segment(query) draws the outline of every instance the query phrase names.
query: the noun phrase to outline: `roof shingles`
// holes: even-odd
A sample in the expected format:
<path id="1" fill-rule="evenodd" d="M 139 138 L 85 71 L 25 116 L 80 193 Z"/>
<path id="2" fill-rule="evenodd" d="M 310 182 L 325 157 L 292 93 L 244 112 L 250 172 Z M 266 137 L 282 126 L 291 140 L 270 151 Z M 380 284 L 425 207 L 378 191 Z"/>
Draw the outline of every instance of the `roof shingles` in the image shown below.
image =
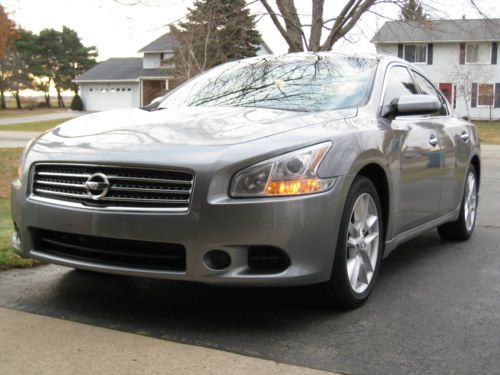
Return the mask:
<path id="1" fill-rule="evenodd" d="M 150 43 L 137 52 L 162 52 L 173 51 L 179 44 L 176 38 L 171 33 L 166 33 Z"/>
<path id="2" fill-rule="evenodd" d="M 134 58 L 112 58 L 100 63 L 82 74 L 73 81 L 78 82 L 82 82 L 87 81 L 91 82 L 96 81 L 137 81 L 142 77 L 146 77 L 150 78 L 155 77 L 160 77 L 165 78 L 173 76 L 172 71 L 166 68 L 150 69 L 143 69 L 143 59 L 139 57 L 138 58 L 132 57 Z"/>
<path id="3" fill-rule="evenodd" d="M 420 22 L 388 21 L 380 28 L 371 40 L 374 44 L 381 43 L 422 42 L 431 42 L 435 43 L 444 42 L 495 41 L 500 41 L 500 19 L 461 19 L 459 20 L 428 20 Z"/>

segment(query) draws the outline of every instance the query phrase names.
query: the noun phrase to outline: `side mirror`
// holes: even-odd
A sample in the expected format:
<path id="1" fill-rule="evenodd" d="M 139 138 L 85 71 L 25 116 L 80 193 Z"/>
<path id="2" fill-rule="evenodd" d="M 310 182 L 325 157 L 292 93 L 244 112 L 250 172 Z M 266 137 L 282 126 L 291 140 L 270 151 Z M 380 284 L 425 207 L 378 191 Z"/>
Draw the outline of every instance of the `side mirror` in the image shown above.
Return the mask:
<path id="1" fill-rule="evenodd" d="M 415 94 L 417 95 L 403 95 L 396 99 L 390 104 L 390 108 L 385 108 L 384 111 L 385 112 L 384 117 L 391 115 L 395 116 L 402 115 L 416 115 L 431 114 L 437 112 L 442 108 L 442 104 L 435 96 L 429 95 Z"/>
<path id="2" fill-rule="evenodd" d="M 161 103 L 165 97 L 166 96 L 160 96 L 162 97 L 158 97 L 152 100 L 151 103 L 145 106 L 144 106 L 140 108 L 146 111 L 154 111 L 158 109 L 158 107 Z"/>
<path id="3" fill-rule="evenodd" d="M 150 104 L 151 105 L 155 104 L 159 104 L 164 98 L 164 96 L 160 96 L 162 97 L 158 97 L 152 100 Z"/>

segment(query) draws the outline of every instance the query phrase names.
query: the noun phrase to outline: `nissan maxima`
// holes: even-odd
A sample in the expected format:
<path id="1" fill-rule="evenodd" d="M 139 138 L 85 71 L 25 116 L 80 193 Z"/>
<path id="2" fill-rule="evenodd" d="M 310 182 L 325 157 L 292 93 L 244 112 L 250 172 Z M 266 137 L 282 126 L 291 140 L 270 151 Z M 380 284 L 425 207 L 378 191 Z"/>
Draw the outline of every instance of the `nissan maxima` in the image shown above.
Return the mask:
<path id="1" fill-rule="evenodd" d="M 386 56 L 366 56 L 325 53 L 302 53 L 259 57 L 224 64 L 197 76 L 146 107 L 89 114 L 69 121 L 38 137 L 25 150 L 19 168 L 18 179 L 13 183 L 12 212 L 15 228 L 12 241 L 17 254 L 73 268 L 117 274 L 239 286 L 292 286 L 317 284 L 319 298 L 339 307 L 354 308 L 365 302 L 374 287 L 382 259 L 403 242 L 435 227 L 444 240 L 468 240 L 474 229 L 481 169 L 479 140 L 475 126 L 456 115 L 450 105 L 421 70 L 403 60 Z"/>

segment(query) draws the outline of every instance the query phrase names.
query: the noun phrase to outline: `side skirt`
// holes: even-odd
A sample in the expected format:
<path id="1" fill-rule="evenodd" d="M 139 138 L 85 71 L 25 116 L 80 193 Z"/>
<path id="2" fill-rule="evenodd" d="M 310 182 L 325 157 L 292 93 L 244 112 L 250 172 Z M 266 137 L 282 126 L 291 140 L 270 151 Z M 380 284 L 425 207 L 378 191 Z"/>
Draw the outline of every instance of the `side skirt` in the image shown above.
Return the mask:
<path id="1" fill-rule="evenodd" d="M 447 222 L 453 221 L 457 220 L 460 210 L 458 209 L 451 212 L 440 217 L 434 219 L 421 225 L 411 229 L 399 234 L 390 240 L 385 242 L 384 258 L 388 256 L 391 252 L 401 244 L 424 233 L 437 227 Z"/>

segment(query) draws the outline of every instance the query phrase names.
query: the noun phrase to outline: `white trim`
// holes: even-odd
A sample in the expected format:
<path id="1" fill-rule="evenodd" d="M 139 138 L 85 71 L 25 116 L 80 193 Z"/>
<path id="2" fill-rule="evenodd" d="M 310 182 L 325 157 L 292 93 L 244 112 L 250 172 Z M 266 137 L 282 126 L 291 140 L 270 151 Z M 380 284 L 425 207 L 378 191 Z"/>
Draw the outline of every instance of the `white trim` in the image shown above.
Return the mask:
<path id="1" fill-rule="evenodd" d="M 431 43 L 435 44 L 444 43 L 475 43 L 488 42 L 492 43 L 495 42 L 500 43 L 500 39 L 491 39 L 485 40 L 487 39 L 481 40 L 483 39 L 479 40 L 429 40 L 423 41 L 425 40 L 411 41 L 410 40 L 404 41 L 400 40 L 388 41 L 372 41 L 373 44 L 422 44 L 427 43 L 427 44 Z"/>
<path id="2" fill-rule="evenodd" d="M 494 108 L 495 104 L 495 92 L 496 84 L 494 83 L 482 82 L 484 83 L 477 83 L 477 87 L 476 104 L 476 108 Z M 481 105 L 479 104 L 480 86 L 483 85 L 489 85 L 493 86 L 492 97 L 492 104 L 490 105 Z"/>
<path id="3" fill-rule="evenodd" d="M 73 80 L 72 82 L 79 84 L 82 83 L 108 83 L 123 82 L 136 83 L 146 79 L 147 80 L 162 80 L 175 79 L 175 77 L 171 75 L 169 76 L 152 76 L 154 77 L 146 76 L 142 76 L 136 79 L 118 79 L 112 80 L 108 79 L 96 80 L 98 79 L 90 80 Z"/>
<path id="4" fill-rule="evenodd" d="M 137 52 L 139 53 L 147 54 L 162 53 L 170 52 L 174 53 L 174 50 L 172 49 L 170 50 L 153 51 L 143 51 L 141 50 Z"/>
<path id="5" fill-rule="evenodd" d="M 117 79 L 113 80 L 107 79 L 97 80 L 99 79 L 89 80 L 73 80 L 71 81 L 78 84 L 81 83 L 98 83 L 117 82 L 132 82 L 134 83 L 139 82 L 140 78 L 136 79 Z"/>
<path id="6" fill-rule="evenodd" d="M 141 75 L 140 80 L 162 80 L 175 79 L 175 77 L 173 76 L 156 76 L 150 77 L 146 76 L 142 76 Z"/>

